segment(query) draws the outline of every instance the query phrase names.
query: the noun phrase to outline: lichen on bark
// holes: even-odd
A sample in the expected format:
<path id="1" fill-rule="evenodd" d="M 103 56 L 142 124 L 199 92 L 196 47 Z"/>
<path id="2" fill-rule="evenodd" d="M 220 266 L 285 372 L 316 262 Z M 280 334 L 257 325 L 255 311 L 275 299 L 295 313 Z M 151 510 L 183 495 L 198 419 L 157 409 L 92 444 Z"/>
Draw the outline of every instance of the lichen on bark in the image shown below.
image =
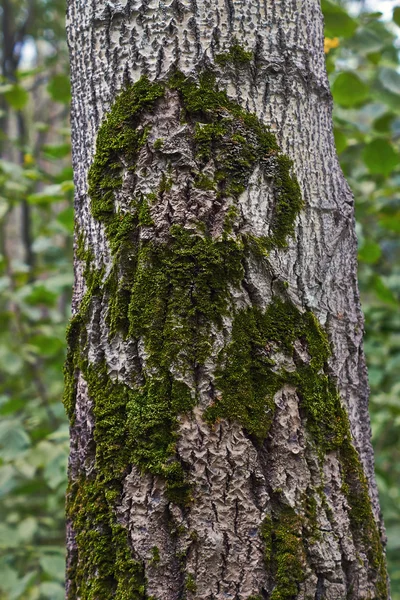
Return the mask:
<path id="1" fill-rule="evenodd" d="M 261 120 L 228 97 L 218 86 L 213 70 L 208 70 L 191 79 L 176 71 L 168 80 L 154 83 L 144 77 L 121 93 L 99 129 L 95 156 L 88 175 L 92 217 L 104 226 L 111 258 L 111 266 L 95 264 L 94 253 L 81 236 L 78 257 L 84 267 L 86 293 L 68 331 L 65 406 L 73 423 L 77 378 L 82 374 L 93 402 L 95 457 L 94 468 L 69 488 L 67 513 L 75 533 L 77 551 L 71 570 L 70 599 L 91 600 L 114 597 L 121 600 L 146 598 L 146 568 L 130 546 L 128 533 L 116 517 L 116 505 L 122 497 L 121 480 L 133 463 L 141 471 L 163 479 L 169 501 L 188 512 L 194 499 L 189 465 L 177 452 L 180 420 L 199 406 L 198 376 L 212 355 L 219 355 L 214 375 L 215 398 L 201 415 L 211 428 L 220 420 L 238 422 L 257 448 L 264 446 L 276 413 L 275 395 L 284 385 L 295 388 L 312 447 L 322 468 L 326 453 L 337 452 L 343 475 L 343 491 L 350 505 L 349 514 L 354 536 L 366 550 L 370 578 L 376 588 L 376 598 L 387 598 L 384 559 L 380 546 L 379 532 L 370 508 L 367 483 L 351 437 L 348 418 L 327 365 L 330 352 L 328 337 L 311 312 L 297 309 L 282 283 L 267 308 L 238 306 L 236 298 L 245 281 L 248 261 L 267 263 L 269 251 L 286 248 L 303 202 L 290 159 L 281 152 L 274 136 Z M 305 578 L 307 523 L 302 520 L 302 506 L 289 506 L 277 491 L 272 513 L 266 515 L 260 534 L 265 543 L 265 559 L 271 600 L 295 599 Z M 142 358 L 132 371 L 129 382 L 114 379 L 104 356 L 89 357 L 87 330 L 98 304 L 106 309 L 105 321 L 110 342 L 120 336 L 135 347 L 143 346 Z M 266 236 L 254 235 L 240 210 L 240 200 L 256 171 L 269 185 L 273 200 Z M 178 113 L 184 151 L 168 147 L 169 139 L 151 138 L 154 119 L 171 104 Z M 251 61 L 250 54 L 236 46 L 219 60 L 220 64 Z M 162 169 L 148 187 L 147 156 L 158 156 Z M 197 593 L 195 575 L 188 571 L 183 580 L 182 596 Z M 217 353 L 216 349 L 217 332 L 228 324 L 230 333 Z M 161 221 L 159 213 L 174 201 L 172 218 Z M 205 212 L 189 210 L 198 193 Z M 154 552 L 148 561 L 157 568 Z M 285 357 L 284 368 L 277 356 Z"/>

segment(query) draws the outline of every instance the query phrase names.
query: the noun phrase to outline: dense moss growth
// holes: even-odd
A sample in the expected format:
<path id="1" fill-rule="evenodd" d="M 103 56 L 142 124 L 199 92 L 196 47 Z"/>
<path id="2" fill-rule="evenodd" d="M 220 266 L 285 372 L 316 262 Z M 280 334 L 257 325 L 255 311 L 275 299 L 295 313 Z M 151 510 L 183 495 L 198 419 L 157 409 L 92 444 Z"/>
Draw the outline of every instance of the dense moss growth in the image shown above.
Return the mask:
<path id="1" fill-rule="evenodd" d="M 336 424 L 330 422 L 331 412 L 326 404 L 326 397 L 321 389 L 321 397 L 316 398 L 323 380 L 319 373 L 326 364 L 329 354 L 329 345 L 314 316 L 309 312 L 302 313 L 291 303 L 275 298 L 265 313 L 255 308 L 238 311 L 233 322 L 231 343 L 220 352 L 220 364 L 215 374 L 217 388 L 221 391 L 220 399 L 206 412 L 207 420 L 214 421 L 219 417 L 239 421 L 248 433 L 260 444 L 265 440 L 274 416 L 274 396 L 285 383 L 295 384 L 300 394 L 309 400 L 309 414 L 321 418 L 325 411 L 327 418 L 322 421 L 336 432 Z M 300 366 L 296 372 L 275 371 L 272 355 L 275 350 L 294 357 L 294 344 L 296 340 L 303 340 L 311 356 L 310 366 Z M 321 439 L 329 433 L 317 430 L 316 434 Z"/>
<path id="2" fill-rule="evenodd" d="M 238 421 L 259 446 L 264 442 L 274 417 L 274 395 L 286 384 L 294 386 L 300 400 L 300 411 L 304 413 L 306 426 L 322 465 L 326 454 L 332 450 L 338 453 L 343 475 L 343 490 L 351 508 L 349 515 L 353 535 L 367 550 L 368 560 L 372 575 L 377 582 L 377 599 L 387 599 L 386 568 L 379 533 L 372 511 L 367 482 L 359 456 L 353 444 L 348 416 L 342 404 L 336 387 L 328 373 L 329 344 L 327 336 L 311 312 L 302 313 L 290 302 L 275 298 L 264 313 L 256 308 L 239 311 L 235 316 L 232 328 L 232 342 L 220 352 L 220 363 L 215 376 L 216 387 L 220 392 L 218 399 L 206 412 L 205 416 L 211 423 L 221 418 Z M 276 585 L 271 600 L 295 599 L 294 581 L 301 582 L 299 562 L 300 550 L 289 560 L 288 551 L 284 550 L 285 558 L 277 568 L 275 581 Z M 279 548 L 283 547 L 283 533 L 290 529 L 287 510 L 275 514 L 274 528 L 266 523 L 262 527 L 262 539 L 269 537 L 266 532 L 270 529 L 271 540 L 275 539 L 277 545 L 270 556 L 279 556 Z M 294 361 L 295 369 L 274 371 L 273 353 L 283 353 Z M 303 531 L 291 539 L 290 546 L 299 538 L 310 538 L 310 533 L 306 533 L 306 520 L 303 520 Z M 296 351 L 295 342 L 300 343 L 310 357 L 305 362 Z M 308 507 L 298 507 L 302 513 L 311 513 L 310 500 Z M 270 555 L 267 544 L 266 554 L 267 562 Z M 298 524 L 300 517 L 292 515 Z M 294 578 L 290 586 L 290 578 Z"/>
<path id="3" fill-rule="evenodd" d="M 186 577 L 185 586 L 186 590 L 194 594 L 197 590 L 197 586 L 196 585 L 195 580 L 192 574 L 188 574 Z"/>
<path id="4" fill-rule="evenodd" d="M 249 434 L 260 444 L 264 441 L 272 422 L 275 407 L 273 398 L 275 394 L 282 386 L 282 377 L 270 370 L 274 363 L 261 349 L 265 347 L 267 337 L 263 337 L 258 322 L 264 318 L 260 310 L 245 310 L 239 312 L 235 318 L 232 329 L 232 342 L 221 351 L 220 359 L 221 363 L 216 373 L 216 387 L 220 392 L 219 399 L 205 412 L 205 417 L 208 422 L 213 423 L 219 418 L 227 418 L 241 423 Z"/>
<path id="5" fill-rule="evenodd" d="M 128 87 L 117 97 L 111 111 L 107 115 L 97 134 L 96 153 L 89 175 L 89 193 L 91 200 L 91 208 L 93 216 L 108 226 L 115 218 L 116 214 L 114 202 L 114 193 L 122 184 L 121 174 L 122 170 L 121 157 L 133 168 L 139 151 L 146 141 L 150 128 L 140 126 L 140 117 L 145 109 L 150 109 L 160 97 L 164 96 L 164 87 L 160 84 L 150 82 L 147 77 L 142 77 L 136 84 Z M 113 239 L 112 232 L 108 232 L 109 238 Z"/>
<path id="6" fill-rule="evenodd" d="M 215 240 L 208 236 L 195 235 L 179 226 L 172 226 L 170 233 L 170 243 L 164 248 L 150 243 L 143 246 L 139 252 L 138 264 L 131 292 L 131 298 L 128 314 L 130 337 L 144 337 L 149 357 L 149 365 L 157 370 L 164 369 L 169 370 L 173 366 L 183 374 L 193 370 L 197 364 L 203 364 L 210 353 L 212 344 L 210 333 L 212 325 L 221 326 L 223 317 L 232 309 L 229 286 L 238 286 L 243 278 L 243 248 L 233 240 L 225 237 Z"/>
<path id="7" fill-rule="evenodd" d="M 235 38 L 232 44 L 227 52 L 217 54 L 215 59 L 216 63 L 222 67 L 226 67 L 231 65 L 239 69 L 242 67 L 248 66 L 251 62 L 253 58 L 253 52 L 245 50 L 238 42 Z"/>
<path id="8" fill-rule="evenodd" d="M 293 235 L 295 218 L 303 206 L 300 189 L 296 178 L 291 175 L 292 163 L 289 158 L 281 153 L 275 137 L 263 123 L 254 115 L 229 98 L 225 91 L 218 88 L 214 74 L 210 72 L 202 73 L 197 83 L 178 72 L 170 80 L 169 85 L 180 92 L 185 113 L 185 117 L 190 123 L 194 123 L 194 138 L 196 145 L 196 156 L 199 162 L 199 173 L 195 185 L 202 189 L 215 190 L 217 201 L 227 197 L 238 198 L 247 188 L 251 176 L 258 165 L 265 177 L 271 180 L 275 199 L 274 212 L 270 225 L 270 235 L 259 240 L 265 250 L 286 247 L 288 238 Z M 215 172 L 213 179 L 203 174 L 202 170 L 211 158 L 214 162 Z"/>
<path id="9" fill-rule="evenodd" d="M 93 410 L 96 425 L 94 433 L 96 471 L 88 478 L 83 476 L 71 485 L 67 494 L 67 515 L 73 523 L 78 551 L 70 574 L 75 587 L 70 590 L 69 599 L 73 600 L 77 597 L 87 600 L 108 600 L 114 598 L 121 600 L 138 600 L 146 597 L 143 565 L 132 559 L 127 530 L 116 521 L 115 503 L 121 498 L 121 479 L 133 463 L 145 471 L 164 478 L 168 495 L 171 501 L 177 504 L 184 504 L 190 500 L 190 489 L 180 462 L 173 460 L 177 426 L 177 417 L 191 409 L 194 403 L 188 387 L 167 374 L 162 378 L 152 377 L 136 390 L 110 379 L 105 363 L 92 365 L 81 359 L 78 364 L 88 387 L 89 396 L 94 399 Z"/>
<path id="10" fill-rule="evenodd" d="M 120 494 L 117 481 L 106 481 L 98 474 L 91 479 L 83 477 L 71 484 L 67 492 L 67 516 L 73 523 L 78 553 L 67 575 L 72 583 L 67 597 L 71 600 L 78 598 L 93 600 L 143 600 L 148 598 L 145 592 L 146 582 L 143 564 L 133 559 L 126 529 L 116 522 L 114 505 Z"/>
<path id="11" fill-rule="evenodd" d="M 74 316 L 68 331 L 69 350 L 65 370 L 65 407 L 73 424 L 78 373 L 82 374 L 93 402 L 95 461 L 90 477 L 83 476 L 72 484 L 68 494 L 68 512 L 76 536 L 77 552 L 72 568 L 75 588 L 69 599 L 94 600 L 113 597 L 123 600 L 146 598 L 144 566 L 133 560 L 126 529 L 116 521 L 115 506 L 121 499 L 120 481 L 133 465 L 164 480 L 169 500 L 186 508 L 191 503 L 191 489 L 186 476 L 186 467 L 175 453 L 180 415 L 189 414 L 197 402 L 197 376 L 213 349 L 215 331 L 222 329 L 226 316 L 233 319 L 231 339 L 221 351 L 215 377 L 217 400 L 203 415 L 212 425 L 219 417 L 237 421 L 258 446 L 264 442 L 272 424 L 275 410 L 274 395 L 286 383 L 296 386 L 310 435 L 322 463 L 326 452 L 336 450 L 340 456 L 355 535 L 360 532 L 372 553 L 369 559 L 383 583 L 384 563 L 360 460 L 352 444 L 347 415 L 326 367 L 330 351 L 327 337 L 311 312 L 300 312 L 282 292 L 264 312 L 256 307 L 239 310 L 235 307 L 235 288 L 241 288 L 248 256 L 264 257 L 273 248 L 284 248 L 294 231 L 294 221 L 302 206 L 300 190 L 289 159 L 281 153 L 273 135 L 257 117 L 242 108 L 218 88 L 213 72 L 205 72 L 195 81 L 178 72 L 165 84 L 153 84 L 145 78 L 122 92 L 100 128 L 94 160 L 88 176 L 92 216 L 104 225 L 113 261 L 108 269 L 96 267 L 93 255 L 82 236 L 78 241 L 77 255 L 83 265 L 87 289 L 78 313 Z M 162 175 L 158 187 L 146 196 L 133 190 L 124 211 L 117 200 L 126 174 L 134 174 L 139 153 L 151 133 L 143 114 L 155 110 L 168 88 L 179 95 L 182 119 L 191 132 L 197 168 L 191 174 L 194 188 L 205 190 L 216 203 L 226 204 L 224 227 L 219 236 L 212 236 L 207 218 L 185 226 L 173 224 L 161 244 L 156 235 L 142 236 L 143 229 L 156 228 L 152 214 L 153 206 L 165 197 L 174 186 L 174 171 L 170 165 Z M 277 511 L 263 527 L 262 534 L 275 582 L 272 600 L 290 599 L 301 580 L 304 551 L 294 547 L 302 528 L 297 512 L 284 509 Z M 130 385 L 111 378 L 105 359 L 99 350 L 96 362 L 88 362 L 87 328 L 95 307 L 107 308 L 106 320 L 111 340 L 120 335 L 134 345 L 144 344 L 146 364 L 133 370 Z M 270 181 L 275 203 L 268 237 L 257 238 L 239 228 L 239 197 L 246 189 L 256 168 Z M 275 370 L 274 353 L 278 351 L 293 359 L 294 370 Z M 187 574 L 186 591 L 195 593 L 196 582 Z M 294 344 L 302 344 L 310 359 L 304 362 Z M 229 60 L 248 59 L 233 47 Z M 163 140 L 154 141 L 154 152 L 163 153 Z M 160 559 L 158 551 L 149 559 L 155 562 Z M 204 174 L 205 165 L 212 163 L 213 169 Z"/>
<path id="12" fill-rule="evenodd" d="M 290 600 L 297 597 L 299 590 L 299 584 L 305 580 L 305 571 L 306 555 L 302 525 L 303 519 L 291 507 L 285 507 L 277 516 L 267 517 L 261 527 L 261 535 L 265 545 L 265 560 L 268 571 L 275 584 L 269 600 Z"/>

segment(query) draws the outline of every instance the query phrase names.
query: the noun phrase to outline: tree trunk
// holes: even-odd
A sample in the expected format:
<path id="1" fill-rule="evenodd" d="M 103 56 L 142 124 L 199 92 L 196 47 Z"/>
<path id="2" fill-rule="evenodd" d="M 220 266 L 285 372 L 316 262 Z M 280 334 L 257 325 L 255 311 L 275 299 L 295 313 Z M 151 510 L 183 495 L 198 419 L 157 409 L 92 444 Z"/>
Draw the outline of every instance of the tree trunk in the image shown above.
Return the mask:
<path id="1" fill-rule="evenodd" d="M 76 194 L 76 272 L 73 317 L 68 334 L 65 404 L 72 423 L 68 499 L 68 600 L 195 599 L 389 599 L 381 519 L 374 476 L 368 412 L 368 385 L 362 345 L 363 325 L 357 289 L 353 199 L 339 167 L 332 134 L 331 101 L 323 53 L 323 21 L 318 0 L 133 0 L 84 2 L 68 0 L 68 24 L 73 90 L 72 116 Z"/>

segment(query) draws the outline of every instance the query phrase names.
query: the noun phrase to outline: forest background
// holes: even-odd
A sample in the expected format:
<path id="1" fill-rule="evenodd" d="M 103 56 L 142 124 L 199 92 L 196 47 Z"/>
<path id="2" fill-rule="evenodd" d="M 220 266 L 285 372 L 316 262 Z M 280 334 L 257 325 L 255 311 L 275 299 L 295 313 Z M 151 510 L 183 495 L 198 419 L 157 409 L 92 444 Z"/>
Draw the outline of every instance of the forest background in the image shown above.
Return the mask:
<path id="1" fill-rule="evenodd" d="M 68 427 L 62 404 L 65 330 L 69 318 L 73 270 L 73 190 L 69 120 L 70 92 L 64 18 L 65 0 L 0 0 L 0 283 L 0 600 L 64 600 L 64 502 L 68 448 Z M 335 140 L 342 167 L 354 193 L 359 244 L 359 278 L 366 323 L 365 348 L 368 360 L 371 391 L 371 412 L 378 484 L 388 536 L 388 556 L 394 600 L 400 600 L 400 179 L 400 7 L 390 0 L 353 2 L 322 0 L 326 26 L 325 52 L 334 101 Z M 377 4 L 383 12 L 372 12 Z"/>

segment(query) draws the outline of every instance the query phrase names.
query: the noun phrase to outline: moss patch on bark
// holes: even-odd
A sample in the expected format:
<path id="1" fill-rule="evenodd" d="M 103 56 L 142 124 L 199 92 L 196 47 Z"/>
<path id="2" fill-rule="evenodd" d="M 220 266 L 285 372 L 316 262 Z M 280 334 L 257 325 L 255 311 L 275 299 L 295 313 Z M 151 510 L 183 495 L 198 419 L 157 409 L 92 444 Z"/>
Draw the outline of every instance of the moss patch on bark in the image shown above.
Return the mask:
<path id="1" fill-rule="evenodd" d="M 77 554 L 67 574 L 72 584 L 69 589 L 68 598 L 74 600 L 78 597 L 87 600 L 143 600 L 147 599 L 144 566 L 140 561 L 134 560 L 126 528 L 116 522 L 114 504 L 121 494 L 117 482 L 101 480 L 100 474 L 90 478 L 83 476 L 70 484 L 67 493 L 68 502 L 67 509 L 67 516 L 73 523 L 77 548 Z"/>
<path id="2" fill-rule="evenodd" d="M 113 261 L 111 269 L 96 268 L 93 253 L 81 236 L 77 255 L 83 264 L 87 291 L 67 333 L 69 349 L 65 369 L 65 406 L 72 423 L 74 419 L 77 378 L 81 372 L 93 402 L 95 459 L 92 475 L 75 480 L 69 489 L 67 510 L 76 536 L 77 552 L 70 576 L 75 583 L 69 599 L 95 600 L 114 597 L 122 600 L 146 598 L 144 566 L 133 560 L 126 529 L 116 520 L 115 507 L 121 498 L 120 482 L 133 463 L 143 471 L 163 478 L 170 501 L 183 506 L 190 504 L 191 494 L 184 466 L 175 452 L 180 416 L 189 413 L 196 403 L 196 373 L 212 352 L 214 330 L 221 329 L 225 317 L 233 318 L 232 339 L 220 353 L 215 382 L 220 395 L 204 416 L 211 424 L 221 417 L 239 422 L 258 446 L 266 440 L 274 415 L 274 395 L 285 383 L 295 386 L 307 418 L 307 426 L 321 460 L 329 450 L 339 451 L 354 530 L 364 536 L 366 546 L 374 549 L 370 561 L 383 583 L 384 561 L 369 501 L 367 483 L 351 439 L 348 419 L 326 365 L 330 351 L 327 337 L 310 311 L 302 313 L 286 298 L 275 298 L 266 311 L 255 308 L 236 311 L 233 292 L 243 282 L 245 265 L 250 255 L 263 256 L 273 248 L 285 248 L 294 231 L 295 219 L 303 205 L 297 180 L 292 174 L 292 162 L 280 152 L 275 137 L 256 116 L 246 111 L 218 88 L 214 74 L 210 71 L 201 74 L 196 82 L 177 72 L 169 81 L 155 84 L 144 78 L 121 93 L 99 130 L 95 157 L 89 173 L 89 190 L 93 218 L 104 225 Z M 143 115 L 154 110 L 168 89 L 180 94 L 181 118 L 191 128 L 198 170 L 193 176 L 194 187 L 207 191 L 219 202 L 228 202 L 223 233 L 213 237 L 206 219 L 188 227 L 173 225 L 163 244 L 139 235 L 144 228 L 153 228 L 152 205 L 175 185 L 172 170 L 165 172 L 157 189 L 147 196 L 133 192 L 128 209 L 122 212 L 116 200 L 127 171 L 134 174 L 139 153 L 149 137 L 150 129 Z M 147 363 L 130 385 L 111 378 L 104 357 L 89 364 L 87 330 L 95 302 L 106 308 L 110 339 L 120 335 L 135 344 L 144 343 Z M 298 514 L 282 511 L 272 519 L 270 535 L 276 585 L 273 600 L 290 599 L 301 580 L 299 564 L 303 555 L 295 546 L 294 522 L 299 530 Z M 269 237 L 254 237 L 237 229 L 238 202 L 256 168 L 271 180 L 275 198 Z M 273 350 L 278 350 L 295 361 L 295 371 L 274 370 Z M 311 358 L 307 363 L 296 354 L 295 343 L 303 344 Z M 211 161 L 215 167 L 212 176 L 204 175 L 203 168 Z M 163 143 L 156 139 L 153 151 L 162 153 Z M 233 58 L 249 58 L 237 50 L 232 50 Z M 194 592 L 195 582 L 188 577 L 188 591 Z"/>
<path id="3" fill-rule="evenodd" d="M 322 466 L 327 452 L 336 451 L 342 469 L 343 491 L 350 506 L 349 516 L 353 536 L 356 542 L 365 548 L 372 580 L 376 581 L 376 599 L 387 599 L 386 567 L 378 528 L 372 512 L 367 482 L 359 456 L 353 444 L 348 416 L 333 381 L 329 375 L 327 363 L 330 353 L 328 337 L 311 312 L 300 312 L 290 301 L 276 297 L 264 312 L 256 308 L 238 311 L 234 318 L 232 329 L 232 342 L 220 352 L 220 363 L 214 378 L 219 399 L 205 412 L 205 418 L 212 423 L 222 418 L 239 422 L 258 447 L 264 442 L 272 424 L 275 412 L 274 395 L 286 384 L 294 387 L 299 398 L 299 408 L 304 414 L 307 429 Z M 309 519 L 303 516 L 312 513 L 310 501 L 308 507 L 298 506 L 298 514 L 291 508 L 284 505 L 265 521 L 261 529 L 261 535 L 266 544 L 266 562 L 273 574 L 274 587 L 270 600 L 287 600 L 296 598 L 304 576 L 306 557 L 303 541 L 313 535 L 309 528 Z M 276 353 L 285 355 L 292 361 L 296 369 L 276 371 L 273 357 Z M 302 359 L 305 352 L 308 360 Z"/>
<path id="4" fill-rule="evenodd" d="M 277 516 L 267 517 L 264 521 L 260 532 L 265 544 L 265 560 L 267 568 L 275 584 L 269 600 L 290 600 L 297 597 L 299 590 L 299 584 L 305 580 L 305 570 L 306 554 L 304 546 L 302 524 L 302 518 L 291 507 L 285 507 Z"/>
<path id="5" fill-rule="evenodd" d="M 253 52 L 249 51 L 244 48 L 238 43 L 237 39 L 234 39 L 228 51 L 222 53 L 216 54 L 215 62 L 222 67 L 234 66 L 237 69 L 243 68 L 247 66 L 252 62 L 253 56 Z"/>

